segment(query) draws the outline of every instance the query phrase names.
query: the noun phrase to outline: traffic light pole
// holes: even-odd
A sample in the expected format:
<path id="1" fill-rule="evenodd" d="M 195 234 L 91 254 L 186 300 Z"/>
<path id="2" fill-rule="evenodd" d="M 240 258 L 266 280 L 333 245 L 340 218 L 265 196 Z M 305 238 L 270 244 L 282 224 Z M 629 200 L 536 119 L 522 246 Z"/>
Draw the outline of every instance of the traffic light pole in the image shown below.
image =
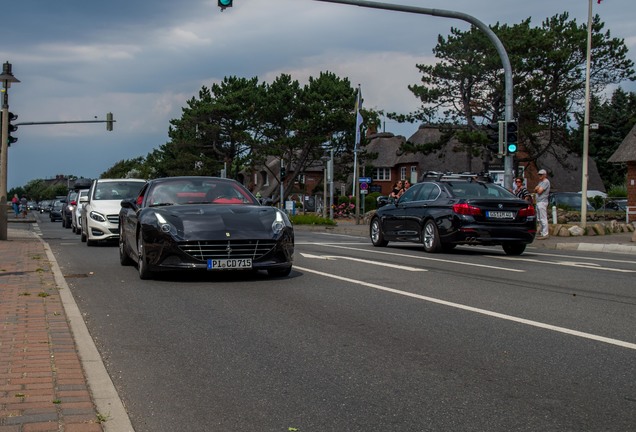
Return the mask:
<path id="1" fill-rule="evenodd" d="M 471 15 L 459 12 L 439 9 L 424 8 L 411 6 L 356 0 L 313 0 L 323 2 L 344 4 L 362 7 L 412 13 L 458 19 L 466 21 L 478 28 L 487 35 L 487 36 L 494 45 L 500 57 L 504 69 L 505 89 L 505 121 L 510 122 L 514 120 L 513 111 L 513 89 L 512 70 L 507 53 L 502 43 L 492 30 L 485 24 Z M 513 167 L 513 155 L 506 154 L 504 157 L 504 186 L 512 191 Z"/>

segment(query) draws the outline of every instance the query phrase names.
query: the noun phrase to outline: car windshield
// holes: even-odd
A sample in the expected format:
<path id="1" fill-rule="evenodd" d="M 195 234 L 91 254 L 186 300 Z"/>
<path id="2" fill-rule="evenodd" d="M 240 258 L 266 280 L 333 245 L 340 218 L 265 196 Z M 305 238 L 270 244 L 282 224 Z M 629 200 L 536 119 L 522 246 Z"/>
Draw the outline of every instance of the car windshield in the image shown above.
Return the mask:
<path id="1" fill-rule="evenodd" d="M 452 191 L 454 196 L 460 198 L 516 198 L 516 196 L 507 190 L 493 183 L 475 182 L 458 182 L 450 181 L 446 183 Z"/>
<path id="2" fill-rule="evenodd" d="M 94 196 L 94 200 L 119 200 L 133 198 L 138 194 L 143 185 L 143 182 L 119 181 L 115 182 L 101 182 L 97 184 Z"/>
<path id="3" fill-rule="evenodd" d="M 162 206 L 178 204 L 245 204 L 254 205 L 258 204 L 256 198 L 252 196 L 247 189 L 235 182 L 225 181 L 211 178 L 209 179 L 172 179 L 156 183 L 148 192 L 148 197 L 147 202 L 149 206 Z"/>

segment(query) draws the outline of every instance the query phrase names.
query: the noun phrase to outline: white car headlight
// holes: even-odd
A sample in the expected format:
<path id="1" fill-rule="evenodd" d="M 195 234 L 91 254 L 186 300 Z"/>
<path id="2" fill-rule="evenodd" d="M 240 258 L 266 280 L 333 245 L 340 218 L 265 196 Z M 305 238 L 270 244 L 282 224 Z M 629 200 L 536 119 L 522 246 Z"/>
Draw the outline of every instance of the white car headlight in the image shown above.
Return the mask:
<path id="1" fill-rule="evenodd" d="M 285 226 L 285 222 L 284 217 L 280 211 L 276 211 L 276 215 L 275 219 L 272 223 L 272 229 L 275 234 L 279 233 L 283 230 Z"/>
<path id="2" fill-rule="evenodd" d="M 106 222 L 106 217 L 100 213 L 93 211 L 91 211 L 90 214 L 91 219 L 92 219 L 99 222 Z"/>

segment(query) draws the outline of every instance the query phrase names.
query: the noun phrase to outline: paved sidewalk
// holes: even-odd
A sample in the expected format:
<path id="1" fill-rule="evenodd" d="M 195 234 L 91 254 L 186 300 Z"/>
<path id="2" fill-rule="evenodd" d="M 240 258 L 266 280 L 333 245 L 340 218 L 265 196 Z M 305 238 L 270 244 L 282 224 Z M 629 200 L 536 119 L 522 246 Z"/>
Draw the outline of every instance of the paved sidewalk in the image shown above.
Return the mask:
<path id="1" fill-rule="evenodd" d="M 33 229 L 24 225 L 17 229 L 9 223 L 8 240 L 0 242 L 0 432 L 87 432 L 132 431 L 132 427 L 100 358 L 62 274 L 48 245 L 36 235 Z"/>

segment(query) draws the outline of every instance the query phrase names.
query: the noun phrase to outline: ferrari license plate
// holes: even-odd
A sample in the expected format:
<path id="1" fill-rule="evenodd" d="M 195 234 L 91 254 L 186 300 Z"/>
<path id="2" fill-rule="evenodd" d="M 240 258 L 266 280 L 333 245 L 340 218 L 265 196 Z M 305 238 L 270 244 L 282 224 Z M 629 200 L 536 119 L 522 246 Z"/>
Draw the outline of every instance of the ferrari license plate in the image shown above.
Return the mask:
<path id="1" fill-rule="evenodd" d="M 488 211 L 487 213 L 487 217 L 491 219 L 514 219 L 514 213 L 510 211 Z"/>
<path id="2" fill-rule="evenodd" d="M 252 269 L 252 259 L 209 259 L 207 263 L 207 270 L 215 270 L 238 269 Z"/>

